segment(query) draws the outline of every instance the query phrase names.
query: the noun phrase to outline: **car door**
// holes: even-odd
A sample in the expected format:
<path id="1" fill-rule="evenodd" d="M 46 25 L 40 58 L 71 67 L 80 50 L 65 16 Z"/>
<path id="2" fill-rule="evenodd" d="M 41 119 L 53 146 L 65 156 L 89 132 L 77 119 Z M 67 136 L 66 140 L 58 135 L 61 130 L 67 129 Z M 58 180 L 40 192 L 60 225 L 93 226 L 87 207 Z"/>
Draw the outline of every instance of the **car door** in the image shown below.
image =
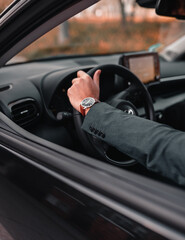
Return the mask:
<path id="1" fill-rule="evenodd" d="M 88 157 L 62 148 L 32 135 L 24 130 L 21 131 L 17 126 L 1 114 L 1 171 L 6 178 L 10 180 L 25 192 L 42 204 L 46 211 L 51 210 L 54 215 L 70 226 L 71 232 L 79 230 L 83 233 L 84 237 L 96 239 L 184 239 L 184 219 L 185 215 L 184 200 L 184 191 L 174 186 L 169 186 L 146 178 L 115 167 L 110 166 L 97 160 Z"/>

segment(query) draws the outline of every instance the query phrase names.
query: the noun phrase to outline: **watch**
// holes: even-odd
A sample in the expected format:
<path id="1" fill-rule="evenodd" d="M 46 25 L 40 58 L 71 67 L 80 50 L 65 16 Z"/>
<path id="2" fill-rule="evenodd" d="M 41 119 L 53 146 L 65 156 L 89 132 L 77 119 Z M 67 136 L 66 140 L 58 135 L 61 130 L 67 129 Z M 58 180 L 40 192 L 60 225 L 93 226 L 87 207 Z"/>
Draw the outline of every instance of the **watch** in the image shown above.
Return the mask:
<path id="1" fill-rule="evenodd" d="M 80 111 L 83 117 L 84 115 L 85 117 L 85 109 L 90 108 L 95 104 L 99 102 L 100 102 L 100 101 L 96 99 L 91 97 L 86 97 L 88 98 L 83 99 L 81 103 L 80 104 Z"/>

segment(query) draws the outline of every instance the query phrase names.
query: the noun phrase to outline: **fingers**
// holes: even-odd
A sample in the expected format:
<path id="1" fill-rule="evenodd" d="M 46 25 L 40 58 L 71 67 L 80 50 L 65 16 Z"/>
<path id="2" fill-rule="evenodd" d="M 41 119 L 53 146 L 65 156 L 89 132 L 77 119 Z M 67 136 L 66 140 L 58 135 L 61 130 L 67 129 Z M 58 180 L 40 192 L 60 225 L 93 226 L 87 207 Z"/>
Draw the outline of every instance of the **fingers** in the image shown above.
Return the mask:
<path id="1" fill-rule="evenodd" d="M 77 78 L 73 79 L 72 81 L 72 85 L 77 84 L 81 84 L 79 83 L 84 81 L 84 80 L 90 83 L 92 80 L 92 79 L 88 74 L 83 71 L 78 71 L 77 74 Z M 97 70 L 94 75 L 93 78 L 93 80 L 96 86 L 99 87 L 100 78 L 101 70 Z"/>
<path id="2" fill-rule="evenodd" d="M 78 71 L 77 74 L 77 78 L 81 78 L 90 80 L 91 78 L 86 72 L 82 71 Z M 97 86 L 99 86 L 100 77 L 101 71 L 102 70 L 97 70 L 94 75 L 93 79 Z"/>
<path id="3" fill-rule="evenodd" d="M 72 81 L 72 85 L 76 84 L 74 83 L 79 83 L 80 81 L 84 79 L 85 80 L 91 80 L 92 82 L 92 79 L 88 74 L 83 71 L 78 71 L 77 74 L 77 78 L 73 79 Z"/>
<path id="4" fill-rule="evenodd" d="M 77 74 L 77 76 L 78 78 L 91 79 L 91 78 L 86 72 L 82 71 L 78 71 Z"/>
<path id="5" fill-rule="evenodd" d="M 72 80 L 72 86 L 75 82 L 76 83 L 80 81 L 80 78 L 76 78 Z"/>
<path id="6" fill-rule="evenodd" d="M 100 78 L 101 70 L 97 70 L 94 75 L 93 79 L 96 85 L 99 86 Z"/>

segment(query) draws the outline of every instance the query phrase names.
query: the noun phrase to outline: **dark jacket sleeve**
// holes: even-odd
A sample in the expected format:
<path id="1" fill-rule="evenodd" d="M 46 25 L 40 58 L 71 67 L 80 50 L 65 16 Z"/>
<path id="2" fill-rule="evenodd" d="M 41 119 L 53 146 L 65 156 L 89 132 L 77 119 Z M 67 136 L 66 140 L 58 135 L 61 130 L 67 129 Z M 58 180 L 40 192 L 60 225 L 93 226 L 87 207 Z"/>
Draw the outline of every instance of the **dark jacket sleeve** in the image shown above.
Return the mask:
<path id="1" fill-rule="evenodd" d="M 105 103 L 98 103 L 93 106 L 86 116 L 83 123 L 82 128 L 89 133 L 95 135 L 124 153 L 136 160 L 149 169 L 166 177 L 171 179 L 181 185 L 185 186 L 185 133 L 174 129 L 166 125 L 161 124 L 135 116 L 127 114 Z"/>

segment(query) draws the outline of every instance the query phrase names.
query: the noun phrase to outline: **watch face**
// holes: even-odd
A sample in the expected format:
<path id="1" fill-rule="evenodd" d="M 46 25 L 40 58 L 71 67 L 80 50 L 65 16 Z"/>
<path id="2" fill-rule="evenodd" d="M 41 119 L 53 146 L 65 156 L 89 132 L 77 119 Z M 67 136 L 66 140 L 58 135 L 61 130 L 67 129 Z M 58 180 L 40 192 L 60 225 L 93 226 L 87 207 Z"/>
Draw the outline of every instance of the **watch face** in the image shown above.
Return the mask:
<path id="1" fill-rule="evenodd" d="M 87 98 L 86 98 L 82 101 L 81 106 L 82 104 L 83 108 L 88 108 L 92 106 L 93 106 L 94 102 L 95 104 L 95 99 L 90 97 L 89 97 Z"/>

